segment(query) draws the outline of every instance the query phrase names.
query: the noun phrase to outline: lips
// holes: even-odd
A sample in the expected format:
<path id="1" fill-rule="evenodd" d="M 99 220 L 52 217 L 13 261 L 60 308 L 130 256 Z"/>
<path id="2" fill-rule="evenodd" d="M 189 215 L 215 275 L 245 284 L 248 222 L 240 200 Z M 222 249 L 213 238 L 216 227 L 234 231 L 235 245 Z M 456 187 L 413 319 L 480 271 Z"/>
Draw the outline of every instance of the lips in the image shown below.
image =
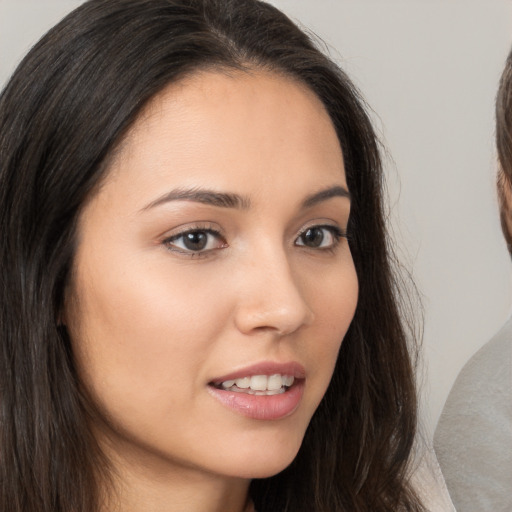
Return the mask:
<path id="1" fill-rule="evenodd" d="M 305 370 L 303 366 L 296 362 L 284 363 L 263 362 L 214 379 L 209 384 L 208 388 L 211 394 L 225 406 L 235 412 L 250 418 L 262 420 L 276 420 L 292 414 L 299 404 L 304 390 Z"/>

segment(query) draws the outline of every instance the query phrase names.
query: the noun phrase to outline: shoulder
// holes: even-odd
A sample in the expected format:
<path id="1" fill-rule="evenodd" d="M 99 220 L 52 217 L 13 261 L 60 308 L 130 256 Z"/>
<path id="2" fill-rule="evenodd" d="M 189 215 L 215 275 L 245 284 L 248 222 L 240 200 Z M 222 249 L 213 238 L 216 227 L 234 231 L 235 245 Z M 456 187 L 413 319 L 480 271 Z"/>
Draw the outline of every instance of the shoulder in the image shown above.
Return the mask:
<path id="1" fill-rule="evenodd" d="M 512 471 L 512 320 L 509 320 L 498 333 L 471 358 L 461 371 L 450 393 L 440 418 L 434 437 L 435 449 L 451 495 L 456 507 L 462 511 L 492 510 L 509 510 L 499 507 L 503 500 L 506 507 L 510 505 L 512 498 L 510 478 Z"/>
<path id="2" fill-rule="evenodd" d="M 445 406 L 440 424 L 447 420 L 451 414 L 462 412 L 458 410 L 460 406 L 464 407 L 464 412 L 468 412 L 465 406 L 470 405 L 474 407 L 488 409 L 502 401 L 503 405 L 512 406 L 512 401 L 509 400 L 512 394 L 512 319 L 509 320 L 500 331 L 488 342 L 468 361 L 459 374 L 450 393 Z"/>
<path id="3" fill-rule="evenodd" d="M 453 388 L 455 389 L 463 384 L 468 384 L 475 380 L 486 381 L 490 378 L 493 381 L 499 380 L 502 375 L 512 372 L 512 317 L 507 322 L 490 341 L 487 342 L 481 349 L 476 352 L 463 368 Z"/>
<path id="4" fill-rule="evenodd" d="M 512 319 L 510 319 L 498 333 L 475 354 L 466 364 L 457 378 L 449 395 L 439 421 L 435 436 L 436 446 L 446 436 L 452 436 L 461 431 L 467 432 L 477 429 L 479 425 L 502 425 L 509 434 L 512 427 Z M 486 440 L 489 431 L 485 430 Z"/>

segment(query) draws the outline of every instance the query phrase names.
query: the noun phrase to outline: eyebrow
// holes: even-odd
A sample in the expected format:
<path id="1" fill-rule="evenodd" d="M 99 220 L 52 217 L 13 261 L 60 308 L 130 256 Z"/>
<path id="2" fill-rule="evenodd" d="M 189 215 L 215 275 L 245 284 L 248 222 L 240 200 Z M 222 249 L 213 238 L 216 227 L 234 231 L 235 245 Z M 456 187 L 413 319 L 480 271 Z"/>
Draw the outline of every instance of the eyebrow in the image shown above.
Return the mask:
<path id="1" fill-rule="evenodd" d="M 179 188 L 170 191 L 143 207 L 141 211 L 145 211 L 166 203 L 174 201 L 190 201 L 223 208 L 233 208 L 246 210 L 250 208 L 251 202 L 248 197 L 233 193 L 219 192 L 207 189 L 198 188 L 186 189 Z M 302 209 L 310 208 L 322 202 L 335 197 L 350 198 L 350 193 L 345 187 L 337 185 L 322 190 L 306 197 L 301 205 Z"/>
<path id="2" fill-rule="evenodd" d="M 338 185 L 329 187 L 313 194 L 309 196 L 303 201 L 302 206 L 303 209 L 311 208 L 317 204 L 327 200 L 335 197 L 339 197 L 346 198 L 350 200 L 351 198 L 349 191 L 345 187 Z"/>
<path id="3" fill-rule="evenodd" d="M 141 210 L 144 211 L 168 202 L 175 201 L 190 201 L 223 208 L 250 209 L 250 199 L 246 197 L 237 194 L 220 192 L 206 189 L 196 188 L 191 189 L 175 189 L 167 193 L 148 204 Z"/>

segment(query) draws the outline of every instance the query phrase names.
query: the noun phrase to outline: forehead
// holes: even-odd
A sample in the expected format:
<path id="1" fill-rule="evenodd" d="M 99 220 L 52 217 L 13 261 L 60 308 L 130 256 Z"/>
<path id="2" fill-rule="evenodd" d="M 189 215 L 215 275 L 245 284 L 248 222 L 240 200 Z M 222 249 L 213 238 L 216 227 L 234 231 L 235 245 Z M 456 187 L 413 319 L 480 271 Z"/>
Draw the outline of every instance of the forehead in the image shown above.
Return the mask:
<path id="1" fill-rule="evenodd" d="M 320 99 L 306 86 L 286 76 L 262 71 L 202 71 L 170 85 L 150 101 L 129 131 L 111 164 L 108 181 L 139 183 L 137 191 L 142 192 L 152 179 L 167 179 L 185 187 L 201 186 L 229 190 L 236 188 L 238 193 L 254 193 L 257 178 L 261 181 L 272 181 L 275 187 L 288 188 L 292 180 L 298 177 L 318 182 L 318 188 L 332 184 L 334 180 L 346 185 L 341 148 L 330 118 Z"/>

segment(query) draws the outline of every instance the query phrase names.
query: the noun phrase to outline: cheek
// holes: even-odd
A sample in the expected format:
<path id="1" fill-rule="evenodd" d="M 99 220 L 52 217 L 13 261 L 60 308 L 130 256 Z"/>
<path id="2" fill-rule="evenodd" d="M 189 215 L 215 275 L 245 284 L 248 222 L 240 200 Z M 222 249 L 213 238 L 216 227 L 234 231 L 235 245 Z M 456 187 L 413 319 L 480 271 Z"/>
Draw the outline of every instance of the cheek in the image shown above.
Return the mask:
<path id="1" fill-rule="evenodd" d="M 183 428 L 189 437 L 205 436 L 204 431 L 196 432 L 202 420 L 194 411 L 205 411 L 204 370 L 212 355 L 212 341 L 218 337 L 226 324 L 224 316 L 226 305 L 211 300 L 212 294 L 190 282 L 186 273 L 175 275 L 171 286 L 163 273 L 147 264 L 144 278 L 134 269 L 120 273 L 117 268 L 101 274 L 87 273 L 88 279 L 76 283 L 80 293 L 80 310 L 74 317 L 80 322 L 71 322 L 71 337 L 80 377 L 104 421 L 95 424 L 102 430 L 104 426 L 139 446 L 149 447 L 187 457 L 172 439 L 184 440 Z"/>
<path id="2" fill-rule="evenodd" d="M 105 271 L 78 268 L 76 287 L 78 308 L 69 318 L 68 324 L 76 358 L 82 377 L 98 400 L 116 403 L 129 403 L 135 409 L 137 403 L 161 403 L 161 394 L 167 394 L 167 400 L 190 399 L 196 386 L 201 385 L 201 369 L 211 350 L 211 340 L 216 338 L 224 327 L 226 307 L 218 301 L 212 301 L 213 293 L 198 282 L 190 282 L 186 273 L 170 275 L 148 262 L 144 265 L 125 264 Z M 172 392 L 185 382 L 188 384 L 180 395 Z"/>
<path id="3" fill-rule="evenodd" d="M 313 339 L 308 340 L 308 358 L 315 362 L 311 376 L 311 382 L 315 382 L 315 391 L 319 396 L 318 403 L 329 385 L 341 345 L 355 313 L 358 299 L 358 281 L 354 265 L 351 259 L 344 267 L 342 272 L 335 272 L 325 277 L 321 286 L 317 284 L 316 293 L 312 294 L 315 314 L 315 332 L 311 334 Z"/>
<path id="4" fill-rule="evenodd" d="M 333 345 L 340 345 L 343 338 L 353 318 L 357 304 L 359 289 L 357 276 L 354 264 L 350 254 L 347 250 L 340 265 L 331 269 L 323 274 L 319 282 L 309 281 L 309 292 L 313 305 L 317 327 L 323 331 L 326 339 L 332 340 Z"/>

